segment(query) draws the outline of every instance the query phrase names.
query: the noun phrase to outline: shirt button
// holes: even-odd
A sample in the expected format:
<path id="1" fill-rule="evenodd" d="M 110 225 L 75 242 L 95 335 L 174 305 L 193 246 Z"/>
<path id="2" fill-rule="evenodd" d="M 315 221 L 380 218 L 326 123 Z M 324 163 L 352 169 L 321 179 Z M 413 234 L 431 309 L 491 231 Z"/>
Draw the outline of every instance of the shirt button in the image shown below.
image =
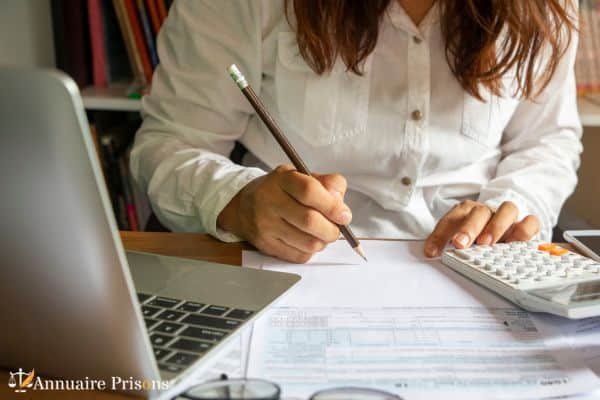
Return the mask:
<path id="1" fill-rule="evenodd" d="M 415 121 L 420 121 L 423 117 L 423 115 L 421 111 L 419 110 L 414 110 L 411 114 L 411 118 Z"/>
<path id="2" fill-rule="evenodd" d="M 412 183 L 412 181 L 410 177 L 406 176 L 401 179 L 401 183 L 405 186 L 410 186 Z"/>
<path id="3" fill-rule="evenodd" d="M 413 36 L 413 42 L 416 44 L 420 44 L 422 43 L 422 39 L 417 36 Z"/>

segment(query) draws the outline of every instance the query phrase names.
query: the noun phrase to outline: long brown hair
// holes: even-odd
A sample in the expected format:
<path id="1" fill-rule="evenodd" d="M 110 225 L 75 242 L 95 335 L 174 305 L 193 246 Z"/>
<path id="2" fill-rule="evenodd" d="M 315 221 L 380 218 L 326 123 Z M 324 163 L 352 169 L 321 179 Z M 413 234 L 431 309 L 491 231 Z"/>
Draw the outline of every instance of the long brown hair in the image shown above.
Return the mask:
<path id="1" fill-rule="evenodd" d="M 530 98 L 546 87 L 553 75 L 572 38 L 571 34 L 575 27 L 575 13 L 574 0 L 436 0 L 440 7 L 441 28 L 445 44 L 446 59 L 453 73 L 463 88 L 477 98 L 482 99 L 480 90 L 482 86 L 496 95 L 503 96 L 501 78 L 509 71 L 514 71 L 517 84 L 516 92 L 523 98 Z M 339 56 L 349 71 L 361 75 L 363 63 L 376 46 L 380 24 L 390 3 L 397 0 L 292 0 L 292 8 L 286 0 L 286 11 L 294 11 L 297 38 L 300 53 L 314 72 L 320 75 L 330 70 Z"/>

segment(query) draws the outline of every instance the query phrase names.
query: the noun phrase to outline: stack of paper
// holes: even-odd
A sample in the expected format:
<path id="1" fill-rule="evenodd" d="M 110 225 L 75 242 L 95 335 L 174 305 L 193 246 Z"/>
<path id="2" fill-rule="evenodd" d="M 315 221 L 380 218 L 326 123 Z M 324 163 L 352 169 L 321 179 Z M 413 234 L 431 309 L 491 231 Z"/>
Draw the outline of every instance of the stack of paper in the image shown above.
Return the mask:
<path id="1" fill-rule="evenodd" d="M 539 319 L 447 268 L 437 261 L 426 260 L 422 255 L 422 244 L 417 242 L 362 241 L 370 262 L 364 263 L 342 241 L 331 245 L 307 265 L 293 265 L 251 252 L 244 253 L 244 266 L 298 273 L 303 277 L 300 283 L 254 325 L 247 375 L 275 381 L 282 386 L 284 397 L 305 398 L 318 389 L 340 386 L 375 387 L 397 393 L 405 399 L 470 398 L 538 398 L 589 393 L 599 386 L 598 379 L 586 365 L 564 335 L 564 330 L 547 318 Z"/>

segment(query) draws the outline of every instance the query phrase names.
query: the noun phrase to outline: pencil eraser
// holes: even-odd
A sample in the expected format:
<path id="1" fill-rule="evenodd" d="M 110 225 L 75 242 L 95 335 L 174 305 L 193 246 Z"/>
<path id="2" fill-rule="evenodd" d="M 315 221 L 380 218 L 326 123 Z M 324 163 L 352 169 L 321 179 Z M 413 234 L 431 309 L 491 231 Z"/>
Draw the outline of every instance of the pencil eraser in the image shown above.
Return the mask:
<path id="1" fill-rule="evenodd" d="M 248 86 L 248 84 L 244 76 L 239 69 L 235 64 L 232 64 L 228 69 L 228 71 L 231 77 L 236 83 L 240 89 L 243 89 Z"/>

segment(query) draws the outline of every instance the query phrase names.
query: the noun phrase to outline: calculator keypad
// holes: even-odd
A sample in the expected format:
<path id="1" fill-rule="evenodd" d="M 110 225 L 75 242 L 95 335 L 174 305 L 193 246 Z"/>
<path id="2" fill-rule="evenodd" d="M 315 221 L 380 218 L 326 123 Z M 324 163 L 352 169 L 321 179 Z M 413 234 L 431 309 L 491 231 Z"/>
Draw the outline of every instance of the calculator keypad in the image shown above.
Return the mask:
<path id="1" fill-rule="evenodd" d="M 591 259 L 572 252 L 557 245 L 535 241 L 525 242 L 501 243 L 490 246 L 476 246 L 466 249 L 447 250 L 447 253 L 452 256 L 464 266 L 475 269 L 492 278 L 516 289 L 528 289 L 544 287 L 557 284 L 567 284 L 594 279 L 600 279 L 600 264 Z"/>

